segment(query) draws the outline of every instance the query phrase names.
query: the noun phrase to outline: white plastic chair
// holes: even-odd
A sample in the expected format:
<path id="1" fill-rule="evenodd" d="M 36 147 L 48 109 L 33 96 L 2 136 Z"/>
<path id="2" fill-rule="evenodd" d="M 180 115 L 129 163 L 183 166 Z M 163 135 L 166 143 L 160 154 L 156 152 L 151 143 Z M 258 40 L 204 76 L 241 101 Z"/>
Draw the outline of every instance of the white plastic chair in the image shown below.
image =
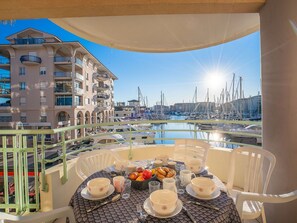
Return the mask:
<path id="1" fill-rule="evenodd" d="M 237 198 L 242 191 L 234 189 L 234 178 L 236 171 L 236 166 L 245 164 L 245 167 L 241 167 L 242 172 L 237 172 L 238 175 L 244 177 L 244 185 L 243 192 L 249 192 L 254 193 L 265 194 L 270 180 L 270 178 L 276 162 L 276 159 L 274 155 L 268 151 L 263 149 L 252 147 L 240 147 L 242 148 L 237 148 L 232 151 L 228 180 L 227 185 L 227 190 L 229 194 L 234 200 L 237 204 Z M 241 214 L 242 220 L 249 219 L 255 219 L 259 217 L 262 213 L 263 222 L 265 222 L 265 215 L 263 203 L 259 200 L 245 200 L 242 205 L 238 205 L 238 210 Z"/>
<path id="2" fill-rule="evenodd" d="M 79 177 L 84 181 L 86 179 L 91 175 L 96 172 L 102 170 L 107 167 L 113 165 L 115 160 L 120 160 L 120 157 L 114 152 L 110 150 L 92 150 L 94 151 L 87 152 L 80 155 L 77 161 L 76 166 L 76 172 Z"/>
<path id="3" fill-rule="evenodd" d="M 279 195 L 267 194 L 252 193 L 248 192 L 243 192 L 238 194 L 236 200 L 236 206 L 238 211 L 241 218 L 244 219 L 244 214 L 243 209 L 244 211 L 243 205 L 244 207 L 244 202 L 248 201 L 252 202 L 252 201 L 256 202 L 267 203 L 283 203 L 290 202 L 296 199 L 297 199 L 297 190 L 296 190 L 289 193 Z M 266 223 L 266 219 L 264 211 L 264 209 L 263 208 L 262 218 L 262 222 L 265 223 Z"/>
<path id="4" fill-rule="evenodd" d="M 202 166 L 205 167 L 205 165 L 208 153 L 210 146 L 210 144 L 198 139 L 176 139 L 175 142 L 175 148 L 173 156 L 173 160 L 184 161 L 189 158 L 196 158 L 200 160 Z"/>
<path id="5" fill-rule="evenodd" d="M 63 218 L 66 220 L 66 216 L 69 220 L 69 223 L 74 223 L 76 222 L 74 216 L 72 207 L 68 206 L 64 207 L 47 212 L 42 212 L 32 213 L 28 215 L 24 216 L 17 216 L 10 214 L 4 213 L 0 213 L 0 222 L 3 223 L 10 223 L 14 222 L 25 223 L 37 223 L 53 221 L 53 220 Z"/>

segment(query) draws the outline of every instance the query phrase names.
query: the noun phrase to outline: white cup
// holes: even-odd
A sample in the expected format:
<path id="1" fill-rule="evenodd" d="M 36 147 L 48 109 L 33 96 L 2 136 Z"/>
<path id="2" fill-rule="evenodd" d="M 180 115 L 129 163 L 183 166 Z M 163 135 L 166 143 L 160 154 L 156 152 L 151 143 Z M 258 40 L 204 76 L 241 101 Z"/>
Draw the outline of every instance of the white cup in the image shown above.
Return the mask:
<path id="1" fill-rule="evenodd" d="M 127 169 L 128 173 L 131 173 L 136 171 L 136 165 L 132 163 L 130 163 L 127 165 Z"/>
<path id="2" fill-rule="evenodd" d="M 201 177 L 197 177 L 193 179 L 192 178 L 191 183 L 192 187 L 196 194 L 197 194 L 202 197 L 208 197 L 215 191 L 216 187 L 214 181 L 208 178 Z"/>
<path id="3" fill-rule="evenodd" d="M 163 189 L 167 189 L 172 191 L 176 193 L 177 193 L 176 182 L 174 178 L 164 178 L 162 182 L 163 182 Z"/>
<path id="4" fill-rule="evenodd" d="M 107 194 L 108 190 L 109 190 L 110 180 L 107 178 L 96 178 L 89 181 L 88 180 L 87 187 L 88 193 L 93 197 L 101 197 Z"/>
<path id="5" fill-rule="evenodd" d="M 154 163 L 154 167 L 161 167 L 163 165 L 163 161 L 161 160 L 155 160 Z"/>
<path id="6" fill-rule="evenodd" d="M 198 159 L 190 159 L 186 161 L 186 167 L 187 169 L 192 171 L 193 173 L 198 174 L 200 172 L 202 165 L 201 166 L 201 161 Z"/>
<path id="7" fill-rule="evenodd" d="M 124 186 L 125 180 L 124 176 L 117 176 L 113 178 L 113 184 L 115 188 L 116 192 L 120 192 L 118 193 L 122 192 Z"/>
<path id="8" fill-rule="evenodd" d="M 177 194 L 172 191 L 164 189 L 162 190 L 157 190 L 151 193 L 149 198 L 151 203 L 152 208 L 157 214 L 162 215 L 168 215 L 174 212 L 175 208 L 176 209 L 178 198 Z"/>
<path id="9" fill-rule="evenodd" d="M 189 170 L 181 170 L 180 172 L 180 176 L 181 184 L 185 186 L 189 184 L 190 182 L 191 184 L 192 177 L 196 177 L 194 173 L 193 173 Z"/>

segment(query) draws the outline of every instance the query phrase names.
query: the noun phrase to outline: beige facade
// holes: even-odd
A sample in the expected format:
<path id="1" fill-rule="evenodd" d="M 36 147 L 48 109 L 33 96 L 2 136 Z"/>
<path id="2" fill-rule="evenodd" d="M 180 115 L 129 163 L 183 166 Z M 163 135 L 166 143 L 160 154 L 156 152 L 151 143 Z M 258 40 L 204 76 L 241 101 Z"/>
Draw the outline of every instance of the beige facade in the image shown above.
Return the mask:
<path id="1" fill-rule="evenodd" d="M 70 125 L 89 124 L 101 122 L 109 122 L 114 113 L 113 92 L 114 81 L 118 78 L 105 67 L 102 63 L 89 53 L 87 49 L 78 42 L 63 42 L 56 37 L 52 35 L 30 28 L 7 37 L 10 44 L 0 45 L 0 122 L 1 128 L 16 128 L 17 123 L 27 128 L 56 128 Z M 85 133 L 75 132 L 74 136 L 78 136 Z"/>

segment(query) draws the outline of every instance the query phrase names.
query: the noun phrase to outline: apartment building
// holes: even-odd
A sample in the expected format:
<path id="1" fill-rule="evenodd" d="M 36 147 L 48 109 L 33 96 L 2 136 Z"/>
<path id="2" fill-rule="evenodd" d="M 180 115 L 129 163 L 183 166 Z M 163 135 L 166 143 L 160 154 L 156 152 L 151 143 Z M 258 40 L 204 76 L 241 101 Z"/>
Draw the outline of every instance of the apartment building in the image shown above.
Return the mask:
<path id="1" fill-rule="evenodd" d="M 78 42 L 63 42 L 56 36 L 30 28 L 6 37 L 10 44 L 0 44 L 0 125 L 2 129 L 8 129 L 20 127 L 33 129 L 62 127 L 72 125 L 89 124 L 110 121 L 110 117 L 114 117 L 114 82 L 118 78 L 109 70 L 82 45 Z M 84 132 L 76 131 L 74 137 L 81 136 Z"/>

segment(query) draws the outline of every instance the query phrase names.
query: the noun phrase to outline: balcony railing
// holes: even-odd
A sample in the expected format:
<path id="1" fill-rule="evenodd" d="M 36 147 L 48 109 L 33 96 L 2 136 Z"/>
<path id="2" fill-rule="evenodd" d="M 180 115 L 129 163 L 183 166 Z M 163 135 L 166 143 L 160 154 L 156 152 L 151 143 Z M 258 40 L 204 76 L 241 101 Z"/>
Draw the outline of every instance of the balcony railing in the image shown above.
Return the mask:
<path id="1" fill-rule="evenodd" d="M 0 95 L 10 95 L 11 93 L 11 89 L 6 89 L 0 88 Z"/>
<path id="2" fill-rule="evenodd" d="M 99 90 L 103 90 L 103 91 L 111 89 L 110 88 L 110 86 L 106 84 L 99 84 L 97 88 Z"/>
<path id="3" fill-rule="evenodd" d="M 110 97 L 110 95 L 106 94 L 97 94 L 97 100 L 108 100 Z"/>
<path id="4" fill-rule="evenodd" d="M 72 89 L 70 88 L 64 88 L 56 87 L 54 90 L 55 93 L 72 93 Z"/>
<path id="5" fill-rule="evenodd" d="M 104 81 L 109 79 L 109 75 L 105 73 L 97 73 L 97 72 L 93 74 L 93 76 L 94 78 L 99 80 L 100 81 Z"/>
<path id="6" fill-rule="evenodd" d="M 56 71 L 55 73 L 54 71 L 54 76 L 57 78 L 71 78 L 72 77 L 72 73 L 70 72 L 66 72 Z"/>
<path id="7" fill-rule="evenodd" d="M 40 207 L 40 197 L 39 190 L 48 191 L 48 186 L 45 171 L 48 166 L 57 164 L 62 162 L 62 176 L 61 181 L 63 185 L 68 180 L 67 157 L 85 151 L 91 150 L 99 147 L 103 144 L 96 144 L 86 148 L 83 144 L 79 144 L 76 150 L 70 149 L 74 142 L 89 140 L 95 137 L 100 137 L 113 134 L 113 133 L 98 131 L 101 129 L 114 127 L 114 123 L 97 123 L 78 126 L 73 126 L 55 129 L 21 130 L 0 130 L 0 155 L 2 155 L 0 170 L 3 177 L 4 194 L 4 203 L 0 203 L 0 208 L 8 212 L 13 210 L 15 212 L 38 211 Z M 235 124 L 246 125 L 256 124 L 261 126 L 261 123 L 257 122 L 214 120 L 207 121 L 203 120 L 156 120 L 154 121 L 148 121 L 126 122 L 122 124 L 134 125 L 149 124 L 157 124 L 156 127 L 150 129 L 133 131 L 132 129 L 119 133 L 128 135 L 128 148 L 130 148 L 127 159 L 132 159 L 134 155 L 132 147 L 136 145 L 132 143 L 132 137 L 133 133 L 153 132 L 156 134 L 154 140 L 159 143 L 176 140 L 180 134 L 174 134 L 177 133 L 188 133 L 190 138 L 205 140 L 211 143 L 215 146 L 230 145 L 246 145 L 246 144 L 220 139 L 216 137 L 211 137 L 211 134 L 239 135 L 254 138 L 261 138 L 260 134 L 241 133 L 223 130 L 203 130 L 199 129 L 199 124 L 222 126 Z M 74 130 L 88 132 L 91 130 L 97 132 L 93 135 L 89 135 L 75 139 L 70 138 L 71 134 Z M 173 132 L 175 137 L 165 137 L 165 135 Z M 183 127 L 190 122 L 193 123 L 187 128 Z M 167 128 L 159 128 L 161 124 L 169 127 Z M 14 190 L 10 187 L 13 182 Z M 160 137 L 156 138 L 158 133 Z M 41 183 L 38 182 L 41 178 Z"/>
<path id="8" fill-rule="evenodd" d="M 83 95 L 84 94 L 84 90 L 80 88 L 75 88 L 74 91 L 76 94 Z"/>
<path id="9" fill-rule="evenodd" d="M 71 63 L 71 57 L 56 56 L 54 58 L 54 62 L 61 62 L 64 63 L 62 62 Z"/>
<path id="10" fill-rule="evenodd" d="M 43 38 L 15 38 L 17 39 L 13 39 L 15 40 L 15 44 L 20 44 L 18 45 L 27 44 L 41 44 L 45 42 L 45 39 Z"/>
<path id="11" fill-rule="evenodd" d="M 75 75 L 74 75 L 76 79 L 81 80 L 79 81 L 84 81 L 84 79 L 83 75 L 82 75 L 79 73 L 75 73 Z"/>
<path id="12" fill-rule="evenodd" d="M 42 61 L 40 57 L 32 55 L 24 55 L 20 57 L 20 59 L 21 63 L 26 64 L 41 64 Z"/>
<path id="13" fill-rule="evenodd" d="M 10 80 L 11 78 L 10 74 L 0 74 L 0 80 Z"/>

